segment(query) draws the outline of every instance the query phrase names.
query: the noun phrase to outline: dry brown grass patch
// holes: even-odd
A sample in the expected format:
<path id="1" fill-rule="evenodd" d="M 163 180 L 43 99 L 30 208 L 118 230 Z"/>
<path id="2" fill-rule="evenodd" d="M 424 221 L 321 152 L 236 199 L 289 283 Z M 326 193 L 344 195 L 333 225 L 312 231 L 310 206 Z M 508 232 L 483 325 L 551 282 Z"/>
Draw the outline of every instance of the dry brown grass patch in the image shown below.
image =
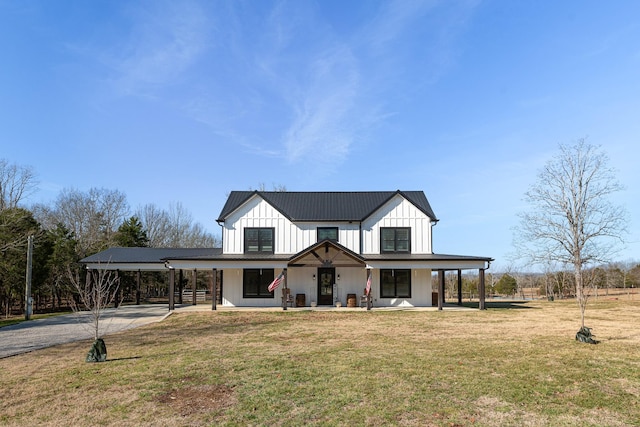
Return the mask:
<path id="1" fill-rule="evenodd" d="M 224 385 L 188 385 L 183 387 L 173 389 L 159 396 L 158 401 L 162 404 L 166 405 L 184 417 L 199 413 L 218 413 L 223 410 L 234 405 L 237 401 L 232 388 Z"/>

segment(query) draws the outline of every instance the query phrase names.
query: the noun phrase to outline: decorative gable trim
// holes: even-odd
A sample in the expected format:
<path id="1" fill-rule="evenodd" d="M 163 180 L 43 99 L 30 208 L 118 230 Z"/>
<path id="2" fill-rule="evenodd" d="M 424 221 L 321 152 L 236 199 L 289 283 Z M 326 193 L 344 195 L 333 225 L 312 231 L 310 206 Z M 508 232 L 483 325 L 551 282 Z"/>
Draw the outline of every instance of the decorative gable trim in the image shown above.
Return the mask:
<path id="1" fill-rule="evenodd" d="M 325 239 L 312 245 L 290 258 L 289 262 L 289 266 L 306 266 L 323 267 L 352 266 L 363 267 L 366 265 L 365 260 L 361 256 L 336 242 L 328 239 Z"/>

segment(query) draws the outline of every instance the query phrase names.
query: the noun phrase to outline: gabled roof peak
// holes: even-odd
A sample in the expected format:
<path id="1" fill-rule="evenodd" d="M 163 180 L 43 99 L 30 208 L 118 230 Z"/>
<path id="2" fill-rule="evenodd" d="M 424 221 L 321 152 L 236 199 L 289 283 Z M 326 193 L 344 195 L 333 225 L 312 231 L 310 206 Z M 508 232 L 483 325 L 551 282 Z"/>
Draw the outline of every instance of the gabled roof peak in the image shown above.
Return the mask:
<path id="1" fill-rule="evenodd" d="M 362 221 L 398 194 L 413 204 L 432 220 L 438 221 L 423 191 L 339 191 L 317 192 L 281 191 L 255 191 L 232 191 L 218 218 L 217 222 L 223 222 L 232 213 L 254 196 L 261 197 L 291 221 Z"/>

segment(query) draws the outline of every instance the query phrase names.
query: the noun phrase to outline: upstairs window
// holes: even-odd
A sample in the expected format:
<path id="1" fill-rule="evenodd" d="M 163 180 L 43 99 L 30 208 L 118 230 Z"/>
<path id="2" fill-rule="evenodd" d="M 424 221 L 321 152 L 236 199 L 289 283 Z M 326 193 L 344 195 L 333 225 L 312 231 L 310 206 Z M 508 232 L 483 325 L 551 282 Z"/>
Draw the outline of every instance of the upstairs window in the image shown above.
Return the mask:
<path id="1" fill-rule="evenodd" d="M 380 287 L 381 285 L 380 296 L 383 298 L 411 298 L 411 269 L 380 269 Z"/>
<path id="2" fill-rule="evenodd" d="M 317 230 L 317 241 L 319 242 L 323 240 L 328 239 L 337 242 L 338 240 L 338 228 L 336 227 L 318 227 Z"/>
<path id="3" fill-rule="evenodd" d="M 245 253 L 274 253 L 274 228 L 244 228 L 244 243 Z"/>
<path id="4" fill-rule="evenodd" d="M 403 227 L 401 228 L 381 228 L 381 241 L 380 243 L 381 253 L 410 253 L 410 227 Z"/>
<path id="5" fill-rule="evenodd" d="M 274 298 L 275 292 L 269 292 L 268 287 L 274 279 L 274 269 L 243 269 L 243 298 Z"/>

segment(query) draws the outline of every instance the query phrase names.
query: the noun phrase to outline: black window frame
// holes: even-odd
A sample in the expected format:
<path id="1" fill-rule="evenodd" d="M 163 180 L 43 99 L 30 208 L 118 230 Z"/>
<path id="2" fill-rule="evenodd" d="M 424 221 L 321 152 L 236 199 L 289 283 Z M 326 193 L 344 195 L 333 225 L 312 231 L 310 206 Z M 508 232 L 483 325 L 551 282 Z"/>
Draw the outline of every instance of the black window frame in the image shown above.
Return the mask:
<path id="1" fill-rule="evenodd" d="M 411 227 L 380 227 L 380 253 L 411 253 Z M 406 239 L 406 249 L 399 249 L 399 243 L 405 242 L 405 240 L 399 240 L 400 235 L 399 231 L 406 232 L 407 239 Z M 385 239 L 385 234 L 393 230 L 393 239 Z M 386 248 L 385 242 L 390 242 L 391 240 L 393 243 L 393 250 Z"/>
<path id="2" fill-rule="evenodd" d="M 273 281 L 275 277 L 275 269 L 270 269 L 248 268 L 243 270 L 243 298 L 249 299 L 258 298 L 269 298 L 273 299 L 275 296 L 275 292 L 269 292 L 268 287 Z M 252 288 L 256 285 L 249 283 L 249 280 L 256 277 L 258 278 L 257 288 L 254 293 Z"/>
<path id="3" fill-rule="evenodd" d="M 412 289 L 411 278 L 411 269 L 380 269 L 380 298 L 411 298 Z M 406 293 L 398 293 L 398 280 L 403 277 L 407 278 L 406 286 L 408 288 Z M 387 283 L 386 279 L 392 276 L 392 283 Z M 389 285 L 393 288 L 392 292 L 388 292 Z"/>
<path id="4" fill-rule="evenodd" d="M 244 254 L 273 254 L 275 250 L 275 228 L 271 227 L 245 227 L 244 230 Z M 247 234 L 253 231 L 257 231 L 257 244 L 258 250 L 250 250 L 249 240 Z M 270 231 L 271 250 L 264 250 L 264 247 L 267 246 L 263 240 L 263 231 Z"/>
<path id="5" fill-rule="evenodd" d="M 323 240 L 328 239 L 332 241 L 338 242 L 339 234 L 339 227 L 317 227 L 316 231 L 317 233 L 317 241 L 319 242 Z M 328 237 L 320 238 L 320 233 L 322 229 L 322 231 L 335 230 L 335 239 Z"/>

